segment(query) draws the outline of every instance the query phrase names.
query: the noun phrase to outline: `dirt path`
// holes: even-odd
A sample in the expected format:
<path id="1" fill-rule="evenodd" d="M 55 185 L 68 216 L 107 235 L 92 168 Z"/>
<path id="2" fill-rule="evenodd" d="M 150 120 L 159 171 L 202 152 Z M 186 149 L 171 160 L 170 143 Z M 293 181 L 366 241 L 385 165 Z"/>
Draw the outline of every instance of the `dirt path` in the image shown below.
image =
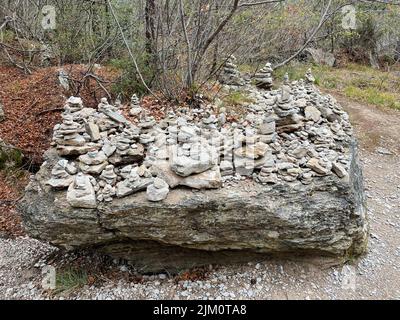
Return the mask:
<path id="1" fill-rule="evenodd" d="M 181 281 L 177 283 L 172 279 L 165 279 L 165 275 L 146 278 L 139 283 L 127 280 L 128 277 L 120 276 L 118 281 L 105 280 L 101 285 L 86 286 L 67 297 L 74 299 L 86 298 L 93 299 L 281 299 L 400 299 L 400 112 L 392 110 L 385 110 L 348 101 L 339 95 L 335 95 L 339 101 L 350 114 L 360 143 L 360 155 L 364 170 L 368 201 L 368 210 L 371 227 L 371 235 L 368 253 L 361 260 L 349 262 L 343 266 L 332 266 L 332 261 L 325 259 L 310 261 L 300 261 L 276 260 L 237 266 L 222 267 L 210 272 L 205 279 L 193 282 Z M 46 297 L 40 288 L 40 275 L 37 261 L 49 255 L 54 249 L 28 238 L 22 238 L 15 240 L 0 239 L 0 298 L 14 298 L 21 299 Z M 131 273 L 126 266 L 116 266 L 123 275 Z"/>

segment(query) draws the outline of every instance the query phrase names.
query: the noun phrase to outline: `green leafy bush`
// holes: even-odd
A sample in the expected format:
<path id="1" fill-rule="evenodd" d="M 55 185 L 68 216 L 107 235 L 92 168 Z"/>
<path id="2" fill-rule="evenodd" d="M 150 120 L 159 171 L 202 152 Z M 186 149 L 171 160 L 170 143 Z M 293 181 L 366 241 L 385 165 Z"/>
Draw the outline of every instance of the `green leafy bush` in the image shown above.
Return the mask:
<path id="1" fill-rule="evenodd" d="M 130 99 L 133 93 L 140 95 L 147 93 L 147 91 L 139 76 L 136 71 L 135 67 L 133 63 L 130 59 L 126 58 L 124 59 L 112 59 L 110 62 L 110 66 L 116 69 L 121 72 L 121 76 L 117 81 L 112 87 L 112 93 L 116 95 L 121 94 L 124 99 Z M 138 62 L 139 68 L 147 84 L 150 86 L 154 78 L 154 72 L 151 67 L 147 62 L 146 64 L 147 58 L 146 54 L 143 54 L 140 58 Z"/>

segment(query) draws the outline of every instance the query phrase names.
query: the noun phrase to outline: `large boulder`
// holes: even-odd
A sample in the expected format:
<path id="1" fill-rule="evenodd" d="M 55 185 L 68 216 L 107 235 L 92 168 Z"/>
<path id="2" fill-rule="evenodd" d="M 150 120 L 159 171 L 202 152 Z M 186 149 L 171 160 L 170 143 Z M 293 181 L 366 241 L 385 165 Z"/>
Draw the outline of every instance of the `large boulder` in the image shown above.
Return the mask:
<path id="1" fill-rule="evenodd" d="M 311 62 L 322 65 L 326 65 L 330 67 L 332 67 L 335 65 L 336 59 L 334 55 L 332 53 L 321 50 L 323 49 L 307 48 L 305 51 L 308 60 Z"/>
<path id="2" fill-rule="evenodd" d="M 58 191 L 45 183 L 51 178 L 52 169 L 59 159 L 55 151 L 46 153 L 47 160 L 28 187 L 20 205 L 27 232 L 34 237 L 68 249 L 94 248 L 112 256 L 127 259 L 130 263 L 147 272 L 165 270 L 174 271 L 195 266 L 213 263 L 245 261 L 261 254 L 280 253 L 307 253 L 340 256 L 362 254 L 366 247 L 368 228 L 364 199 L 362 172 L 358 160 L 356 143 L 352 142 L 345 151 L 351 159 L 350 170 L 343 179 L 334 174 L 314 178 L 310 184 L 303 184 L 299 181 L 291 182 L 281 182 L 272 186 L 259 184 L 251 180 L 241 181 L 235 186 L 212 190 L 195 190 L 180 188 L 172 190 L 163 202 L 152 202 L 147 199 L 145 190 L 127 197 L 114 200 L 110 203 L 101 203 L 92 209 L 74 208 L 69 205 L 64 191 Z"/>
<path id="3" fill-rule="evenodd" d="M 46 161 L 29 185 L 21 202 L 21 209 L 27 232 L 32 236 L 68 249 L 93 248 L 112 256 L 126 259 L 144 271 L 176 270 L 205 264 L 244 261 L 259 255 L 288 253 L 292 254 L 307 253 L 341 256 L 361 254 L 365 249 L 369 231 L 365 212 L 362 175 L 357 156 L 357 149 L 348 115 L 332 96 L 323 96 L 315 86 L 312 71 L 308 70 L 303 81 L 290 82 L 287 76 L 281 89 L 261 91 L 250 83 L 240 86 L 226 83 L 224 90 L 237 90 L 248 95 L 252 103 L 244 107 L 244 115 L 236 122 L 220 121 L 222 113 L 207 106 L 204 113 L 181 107 L 177 114 L 171 110 L 159 123 L 152 115 L 144 115 L 134 123 L 125 118 L 120 110 L 103 98 L 96 111 L 86 112 L 80 98 L 70 98 L 65 105 L 61 123 L 55 126 L 51 148 L 46 154 Z M 234 63 L 227 65 L 236 76 Z"/>

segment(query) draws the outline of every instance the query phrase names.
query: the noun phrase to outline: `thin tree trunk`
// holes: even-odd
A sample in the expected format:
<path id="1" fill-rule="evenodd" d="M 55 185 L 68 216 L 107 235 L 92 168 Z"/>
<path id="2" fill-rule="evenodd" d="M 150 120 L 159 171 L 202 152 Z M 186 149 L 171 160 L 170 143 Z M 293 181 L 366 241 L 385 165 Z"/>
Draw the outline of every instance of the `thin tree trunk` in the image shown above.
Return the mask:
<path id="1" fill-rule="evenodd" d="M 155 34 L 155 19 L 156 11 L 155 0 L 146 0 L 145 13 L 145 17 L 146 25 L 145 29 L 146 45 L 146 51 L 150 57 L 153 57 L 155 53 L 155 45 L 154 43 L 156 35 Z"/>
<path id="2" fill-rule="evenodd" d="M 187 88 L 191 88 L 193 84 L 192 60 L 192 56 L 191 45 L 188 35 L 185 22 L 185 17 L 183 4 L 183 0 L 180 0 L 180 4 L 179 8 L 182 27 L 185 39 L 187 51 L 187 67 L 186 84 Z"/>
<path id="3" fill-rule="evenodd" d="M 314 30 L 308 39 L 300 49 L 294 54 L 284 61 L 273 67 L 276 69 L 281 67 L 285 65 L 294 59 L 300 54 L 303 52 L 303 51 L 314 38 L 318 31 L 319 31 L 326 21 L 327 16 L 333 0 L 329 0 L 328 4 L 321 17 L 320 21 L 318 25 Z"/>

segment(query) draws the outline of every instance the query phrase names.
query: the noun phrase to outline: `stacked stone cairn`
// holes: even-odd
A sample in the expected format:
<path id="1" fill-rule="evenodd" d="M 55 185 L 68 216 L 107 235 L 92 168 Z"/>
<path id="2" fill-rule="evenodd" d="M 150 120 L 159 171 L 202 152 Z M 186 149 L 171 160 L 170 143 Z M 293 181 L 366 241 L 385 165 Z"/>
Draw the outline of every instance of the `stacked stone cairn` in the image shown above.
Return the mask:
<path id="1" fill-rule="evenodd" d="M 273 83 L 273 79 L 272 75 L 273 71 L 271 63 L 267 63 L 257 74 L 256 72 L 255 78 L 254 78 L 256 86 L 261 89 L 268 90 L 272 89 Z"/>
<path id="2" fill-rule="evenodd" d="M 135 93 L 131 98 L 130 111 L 131 112 L 129 112 L 131 116 L 135 116 L 137 117 L 141 115 L 143 111 L 143 110 L 140 105 L 140 101 L 137 95 Z"/>
<path id="3" fill-rule="evenodd" d="M 223 67 L 219 80 L 221 84 L 232 86 L 242 86 L 245 84 L 245 80 L 242 77 L 235 62 L 236 62 L 236 57 L 232 55 L 226 60 L 226 61 Z"/>
<path id="4" fill-rule="evenodd" d="M 224 107 L 218 113 L 213 106 L 202 112 L 184 108 L 168 112 L 163 120 L 157 121 L 151 116 L 142 113 L 135 125 L 123 116 L 121 111 L 108 103 L 107 99 L 102 99 L 97 109 L 85 108 L 80 98 L 72 97 L 67 100 L 61 123 L 54 128 L 53 146 L 59 156 L 47 184 L 58 190 L 67 190 L 67 201 L 71 206 L 79 208 L 94 208 L 103 203 L 144 192 L 150 202 L 167 201 L 170 190 L 182 187 L 194 189 L 217 189 L 230 186 L 240 180 L 248 179 L 261 185 L 310 184 L 318 178 L 332 175 L 338 179 L 347 179 L 350 163 L 348 148 L 352 139 L 352 129 L 348 116 L 332 96 L 323 96 L 314 85 L 312 73 L 308 71 L 304 80 L 290 82 L 288 78 L 280 89 L 265 91 L 249 84 L 244 86 L 252 102 L 246 106 L 245 116 L 236 122 L 227 122 Z M 236 87 L 234 64 L 230 61 L 226 72 L 231 86 Z M 141 109 L 137 97 L 132 99 L 132 109 Z M 271 89 L 269 80 L 261 87 Z"/>

